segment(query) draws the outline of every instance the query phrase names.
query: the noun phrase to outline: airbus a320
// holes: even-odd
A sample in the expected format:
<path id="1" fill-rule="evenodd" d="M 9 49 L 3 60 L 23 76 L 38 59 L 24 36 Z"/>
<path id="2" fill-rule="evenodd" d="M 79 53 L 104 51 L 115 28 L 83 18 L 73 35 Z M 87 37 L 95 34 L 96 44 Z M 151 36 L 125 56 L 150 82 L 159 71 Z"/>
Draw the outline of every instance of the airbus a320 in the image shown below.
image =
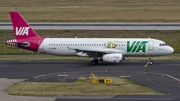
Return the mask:
<path id="1" fill-rule="evenodd" d="M 19 12 L 10 12 L 10 16 L 11 18 L 14 31 L 15 39 L 9 40 L 6 43 L 10 45 L 29 50 L 42 53 L 63 56 L 75 56 L 88 57 L 92 58 L 91 65 L 97 65 L 99 61 L 115 63 L 120 63 L 125 57 L 136 56 L 144 56 L 149 57 L 149 64 L 152 66 L 153 62 L 151 57 L 156 56 L 168 55 L 174 52 L 174 49 L 163 41 L 157 39 L 147 38 L 46 38 L 39 36 L 20 14 Z"/>

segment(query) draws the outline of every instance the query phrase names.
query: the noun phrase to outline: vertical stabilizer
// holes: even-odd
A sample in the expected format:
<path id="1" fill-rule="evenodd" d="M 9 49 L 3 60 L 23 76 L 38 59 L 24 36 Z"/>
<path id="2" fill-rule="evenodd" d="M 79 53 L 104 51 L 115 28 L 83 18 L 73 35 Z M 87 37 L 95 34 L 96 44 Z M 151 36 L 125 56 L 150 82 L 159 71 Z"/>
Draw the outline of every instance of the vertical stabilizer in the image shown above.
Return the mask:
<path id="1" fill-rule="evenodd" d="M 14 31 L 14 32 L 16 39 L 21 39 L 29 37 L 41 37 L 37 34 L 36 33 L 27 22 L 19 12 L 10 12 L 10 15 Z"/>
<path id="2" fill-rule="evenodd" d="M 19 12 L 10 12 L 10 15 L 14 31 L 14 34 L 16 39 L 8 40 L 6 43 L 10 45 L 25 49 L 34 51 L 38 51 L 39 48 L 43 42 L 44 38 L 40 37 L 31 27 L 21 15 Z"/>

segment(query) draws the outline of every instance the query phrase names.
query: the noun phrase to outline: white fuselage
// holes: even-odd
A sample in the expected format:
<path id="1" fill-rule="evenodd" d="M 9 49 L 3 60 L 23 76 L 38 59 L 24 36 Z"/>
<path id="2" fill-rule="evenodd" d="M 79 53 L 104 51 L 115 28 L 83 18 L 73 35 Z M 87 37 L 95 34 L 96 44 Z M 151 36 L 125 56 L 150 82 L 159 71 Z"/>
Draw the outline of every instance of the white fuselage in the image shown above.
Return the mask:
<path id="1" fill-rule="evenodd" d="M 75 56 L 77 55 L 77 51 L 68 48 L 79 49 L 83 49 L 103 50 L 107 51 L 107 49 L 112 50 L 117 50 L 125 56 L 157 56 L 170 54 L 174 52 L 174 49 L 166 44 L 166 43 L 160 40 L 147 38 L 45 38 L 43 42 L 41 44 L 38 50 L 38 52 L 39 52 L 56 55 L 68 55 Z"/>

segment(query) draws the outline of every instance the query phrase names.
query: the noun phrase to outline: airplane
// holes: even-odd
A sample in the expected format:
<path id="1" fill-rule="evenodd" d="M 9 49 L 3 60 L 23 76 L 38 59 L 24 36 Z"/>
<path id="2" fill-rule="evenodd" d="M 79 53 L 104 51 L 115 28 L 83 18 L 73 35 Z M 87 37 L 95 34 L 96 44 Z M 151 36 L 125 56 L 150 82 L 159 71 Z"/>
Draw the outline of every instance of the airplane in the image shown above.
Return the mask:
<path id="1" fill-rule="evenodd" d="M 10 15 L 14 31 L 15 39 L 9 40 L 5 43 L 7 44 L 21 48 L 41 53 L 63 56 L 74 56 L 87 57 L 92 58 L 91 65 L 96 65 L 100 61 L 114 63 L 118 63 L 122 62 L 126 57 L 134 56 L 132 57 L 140 57 L 144 56 L 149 57 L 149 64 L 151 65 L 153 64 L 152 57 L 157 56 L 161 56 L 170 54 L 174 52 L 174 49 L 163 41 L 157 39 L 149 38 L 76 38 L 46 38 L 39 36 L 27 22 L 19 12 L 10 12 Z"/>

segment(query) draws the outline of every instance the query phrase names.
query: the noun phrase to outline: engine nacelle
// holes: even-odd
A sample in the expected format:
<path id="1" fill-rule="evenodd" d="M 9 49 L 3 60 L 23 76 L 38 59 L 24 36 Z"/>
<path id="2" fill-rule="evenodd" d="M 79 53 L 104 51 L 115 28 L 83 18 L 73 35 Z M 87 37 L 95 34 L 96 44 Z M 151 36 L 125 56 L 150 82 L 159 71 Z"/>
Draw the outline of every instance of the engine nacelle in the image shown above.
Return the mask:
<path id="1" fill-rule="evenodd" d="M 105 62 L 113 62 L 118 63 L 122 60 L 123 56 L 122 54 L 105 54 L 104 56 L 103 54 L 102 60 Z"/>

